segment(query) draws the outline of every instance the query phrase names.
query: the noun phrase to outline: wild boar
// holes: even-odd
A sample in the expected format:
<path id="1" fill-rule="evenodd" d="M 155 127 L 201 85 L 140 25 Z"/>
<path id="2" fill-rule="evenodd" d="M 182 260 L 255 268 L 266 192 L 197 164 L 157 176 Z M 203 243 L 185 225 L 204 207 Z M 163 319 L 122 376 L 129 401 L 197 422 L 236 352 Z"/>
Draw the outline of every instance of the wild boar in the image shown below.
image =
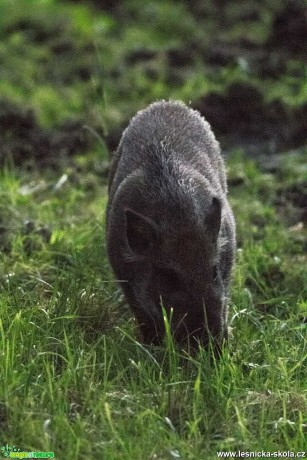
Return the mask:
<path id="1" fill-rule="evenodd" d="M 219 145 L 209 125 L 198 112 L 177 101 L 157 101 L 135 115 L 123 134 L 113 160 L 109 181 L 109 199 L 107 209 L 107 228 L 106 235 L 108 256 L 115 275 L 136 318 L 145 343 L 160 344 L 163 338 L 165 328 L 162 311 L 162 304 L 169 318 L 174 339 L 179 343 L 198 344 L 207 344 L 210 337 L 219 345 L 227 336 L 228 291 L 236 244 L 235 237 L 235 223 L 232 211 L 227 200 L 227 189 L 225 168 Z"/>

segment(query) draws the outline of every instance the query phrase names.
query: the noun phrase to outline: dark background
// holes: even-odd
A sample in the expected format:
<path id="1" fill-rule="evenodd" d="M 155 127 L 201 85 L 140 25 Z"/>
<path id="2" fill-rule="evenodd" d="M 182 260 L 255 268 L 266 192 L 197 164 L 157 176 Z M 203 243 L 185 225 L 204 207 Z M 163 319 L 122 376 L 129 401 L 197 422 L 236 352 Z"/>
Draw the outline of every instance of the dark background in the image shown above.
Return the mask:
<path id="1" fill-rule="evenodd" d="M 307 120 L 307 89 L 306 56 L 307 31 L 306 4 L 302 1 L 260 1 L 228 2 L 220 0 L 204 1 L 91 1 L 86 2 L 36 1 L 1 1 L 0 6 L 0 157 L 2 166 L 8 157 L 18 166 L 31 164 L 56 167 L 58 161 L 80 152 L 85 154 L 97 146 L 97 137 L 92 130 L 105 141 L 105 155 L 116 148 L 121 132 L 134 112 L 156 99 L 181 99 L 200 111 L 210 123 L 225 152 L 241 147 L 248 156 L 270 155 L 306 146 Z"/>

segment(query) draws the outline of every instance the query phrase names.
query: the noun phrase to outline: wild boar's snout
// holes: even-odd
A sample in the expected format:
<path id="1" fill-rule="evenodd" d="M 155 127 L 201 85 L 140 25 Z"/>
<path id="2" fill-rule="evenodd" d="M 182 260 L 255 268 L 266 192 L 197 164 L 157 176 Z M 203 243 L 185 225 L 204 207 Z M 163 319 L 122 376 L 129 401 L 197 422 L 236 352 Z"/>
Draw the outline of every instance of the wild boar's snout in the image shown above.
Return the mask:
<path id="1" fill-rule="evenodd" d="M 162 341 L 164 334 L 163 305 L 171 321 L 171 329 L 176 341 L 186 343 L 193 339 L 205 344 L 211 337 L 219 341 L 227 335 L 227 300 L 236 244 L 234 216 L 228 202 L 225 167 L 219 146 L 208 123 L 197 112 L 177 101 L 158 101 L 136 114 L 123 134 L 110 170 L 106 236 L 108 256 L 116 278 L 128 280 L 121 287 L 138 323 L 144 342 L 157 344 Z"/>

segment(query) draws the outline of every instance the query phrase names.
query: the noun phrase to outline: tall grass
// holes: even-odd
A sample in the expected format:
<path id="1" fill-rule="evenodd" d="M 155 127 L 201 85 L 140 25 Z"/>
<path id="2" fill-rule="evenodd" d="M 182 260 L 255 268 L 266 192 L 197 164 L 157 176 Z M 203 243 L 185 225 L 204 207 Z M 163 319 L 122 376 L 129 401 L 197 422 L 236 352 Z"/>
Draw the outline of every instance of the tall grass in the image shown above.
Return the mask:
<path id="1" fill-rule="evenodd" d="M 59 177 L 45 177 L 46 186 L 35 192 L 35 183 L 26 176 L 8 168 L 2 173 L 0 194 L 1 220 L 1 239 L 0 354 L 0 420 L 1 444 L 13 444 L 24 451 L 54 451 L 56 458 L 75 459 L 169 459 L 173 458 L 196 459 L 216 458 L 216 451 L 290 450 L 303 451 L 306 445 L 306 324 L 302 321 L 306 310 L 306 269 L 300 262 L 302 243 L 291 236 L 280 222 L 270 201 L 259 208 L 257 204 L 265 178 L 237 157 L 229 165 L 236 171 L 240 168 L 248 178 L 246 184 L 232 190 L 231 196 L 239 225 L 239 248 L 232 288 L 230 317 L 232 333 L 229 345 L 223 349 L 220 358 L 215 360 L 204 348 L 192 356 L 174 344 L 165 317 L 166 339 L 163 347 L 146 347 L 139 341 L 134 321 L 113 280 L 106 259 L 103 233 L 105 187 L 98 182 L 89 192 L 83 184 L 76 187 L 72 176 L 58 189 L 53 188 Z M 242 205 L 242 195 L 247 200 L 248 206 Z"/>

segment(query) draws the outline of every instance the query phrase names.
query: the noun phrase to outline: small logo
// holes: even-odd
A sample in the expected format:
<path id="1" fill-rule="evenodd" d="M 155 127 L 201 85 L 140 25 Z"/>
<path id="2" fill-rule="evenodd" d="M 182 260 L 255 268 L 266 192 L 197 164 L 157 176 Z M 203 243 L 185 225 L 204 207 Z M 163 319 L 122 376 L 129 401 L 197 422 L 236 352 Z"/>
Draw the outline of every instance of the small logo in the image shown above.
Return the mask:
<path id="1" fill-rule="evenodd" d="M 1 451 L 0 455 L 6 458 L 12 458 L 23 459 L 27 458 L 31 459 L 36 458 L 54 458 L 54 452 L 30 452 L 22 451 L 14 446 L 7 444 L 1 447 L 0 446 L 0 451 Z"/>
<path id="2" fill-rule="evenodd" d="M 12 452 L 18 452 L 21 450 L 19 449 L 18 449 L 14 446 L 12 446 L 8 444 L 5 444 L 7 445 L 1 447 L 0 449 L 3 456 L 9 459 L 11 451 Z"/>

